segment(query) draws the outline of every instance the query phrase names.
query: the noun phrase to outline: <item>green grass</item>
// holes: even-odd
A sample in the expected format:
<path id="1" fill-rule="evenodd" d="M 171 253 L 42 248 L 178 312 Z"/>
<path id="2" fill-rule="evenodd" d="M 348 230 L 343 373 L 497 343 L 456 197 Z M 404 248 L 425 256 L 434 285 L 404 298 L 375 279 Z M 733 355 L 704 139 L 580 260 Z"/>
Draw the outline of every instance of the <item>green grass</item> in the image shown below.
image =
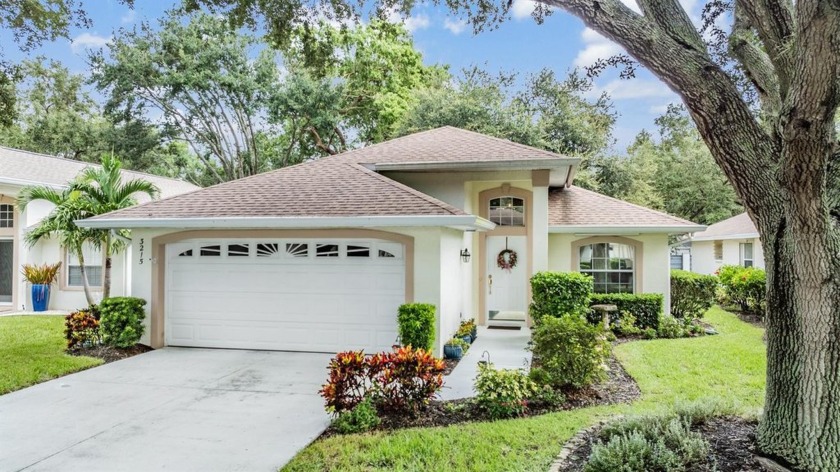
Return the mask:
<path id="1" fill-rule="evenodd" d="M 735 316 L 718 308 L 712 308 L 705 319 L 717 328 L 719 335 L 699 338 L 645 341 L 622 344 L 616 348 L 616 355 L 641 388 L 643 397 L 631 405 L 617 405 L 562 412 L 531 418 L 430 428 L 409 429 L 395 432 L 337 436 L 317 441 L 299 453 L 282 471 L 423 471 L 427 470 L 514 471 L 545 471 L 564 443 L 579 430 L 602 418 L 617 414 L 640 414 L 670 409 L 678 402 L 711 399 L 733 404 L 739 413 L 752 417 L 764 403 L 765 353 L 761 330 L 738 320 Z"/>
<path id="2" fill-rule="evenodd" d="M 103 360 L 87 357 L 71 356 L 63 353 L 66 345 L 63 334 L 64 318 L 59 316 L 12 316 L 8 317 L 0 317 L 0 394 L 3 394 L 84 369 L 101 364 Z"/>

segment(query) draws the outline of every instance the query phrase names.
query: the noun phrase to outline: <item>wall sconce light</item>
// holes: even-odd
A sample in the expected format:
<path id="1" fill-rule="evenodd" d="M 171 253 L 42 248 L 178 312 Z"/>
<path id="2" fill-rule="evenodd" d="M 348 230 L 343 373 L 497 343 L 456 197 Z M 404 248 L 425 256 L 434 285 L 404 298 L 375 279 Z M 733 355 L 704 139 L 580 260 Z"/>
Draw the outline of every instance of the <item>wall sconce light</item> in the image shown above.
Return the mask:
<path id="1" fill-rule="evenodd" d="M 468 263 L 470 260 L 471 255 L 467 248 L 464 248 L 460 253 L 461 258 L 464 263 Z"/>

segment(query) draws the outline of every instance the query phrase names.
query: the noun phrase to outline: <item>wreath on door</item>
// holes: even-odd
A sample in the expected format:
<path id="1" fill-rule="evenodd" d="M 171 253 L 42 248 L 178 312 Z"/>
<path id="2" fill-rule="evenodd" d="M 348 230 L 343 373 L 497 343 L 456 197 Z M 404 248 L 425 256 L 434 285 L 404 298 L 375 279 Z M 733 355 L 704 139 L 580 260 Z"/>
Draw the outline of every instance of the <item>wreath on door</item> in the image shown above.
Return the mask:
<path id="1" fill-rule="evenodd" d="M 497 266 L 504 270 L 511 271 L 512 268 L 516 267 L 518 255 L 514 250 L 509 249 L 505 249 L 500 252 L 497 257 Z"/>

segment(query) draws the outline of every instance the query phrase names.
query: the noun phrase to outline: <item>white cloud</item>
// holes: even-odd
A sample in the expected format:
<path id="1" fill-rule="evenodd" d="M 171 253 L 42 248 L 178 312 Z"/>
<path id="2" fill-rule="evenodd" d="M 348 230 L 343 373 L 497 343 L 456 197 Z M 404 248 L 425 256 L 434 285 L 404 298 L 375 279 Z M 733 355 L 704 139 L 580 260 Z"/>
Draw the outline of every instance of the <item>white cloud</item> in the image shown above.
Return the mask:
<path id="1" fill-rule="evenodd" d="M 122 16 L 120 20 L 122 24 L 129 24 L 134 23 L 136 15 L 136 11 L 132 9 L 130 9 Z"/>
<path id="2" fill-rule="evenodd" d="M 586 27 L 581 34 L 581 38 L 585 48 L 579 51 L 573 62 L 574 67 L 587 67 L 593 65 L 599 59 L 605 59 L 624 52 L 623 48 L 619 46 L 590 28 Z"/>
<path id="3" fill-rule="evenodd" d="M 514 1 L 511 7 L 511 12 L 512 16 L 516 19 L 522 19 L 531 16 L 531 15 L 536 7 L 536 3 L 532 0 L 514 0 Z"/>
<path id="4" fill-rule="evenodd" d="M 466 28 L 467 24 L 465 20 L 458 19 L 454 19 L 446 18 L 444 22 L 444 27 L 448 30 L 454 35 L 458 35 L 463 32 Z"/>
<path id="5" fill-rule="evenodd" d="M 71 50 L 75 53 L 88 49 L 96 49 L 101 48 L 108 44 L 111 40 L 111 38 L 88 33 L 82 33 L 73 39 L 71 43 Z"/>
<path id="6" fill-rule="evenodd" d="M 402 23 L 409 32 L 425 29 L 429 27 L 431 23 L 427 14 L 419 14 L 414 16 L 404 17 L 396 9 L 392 9 L 387 12 L 386 19 L 392 23 Z"/>
<path id="7" fill-rule="evenodd" d="M 665 113 L 673 102 L 669 103 L 667 103 L 658 105 L 654 105 L 650 107 L 649 108 L 649 113 L 652 114 L 657 115 L 661 115 Z"/>
<path id="8" fill-rule="evenodd" d="M 654 79 L 631 79 L 627 80 L 615 79 L 602 86 L 595 86 L 589 93 L 596 96 L 603 92 L 607 92 L 613 100 L 626 100 L 652 98 L 670 98 L 676 101 L 677 97 L 666 85 L 659 81 Z"/>

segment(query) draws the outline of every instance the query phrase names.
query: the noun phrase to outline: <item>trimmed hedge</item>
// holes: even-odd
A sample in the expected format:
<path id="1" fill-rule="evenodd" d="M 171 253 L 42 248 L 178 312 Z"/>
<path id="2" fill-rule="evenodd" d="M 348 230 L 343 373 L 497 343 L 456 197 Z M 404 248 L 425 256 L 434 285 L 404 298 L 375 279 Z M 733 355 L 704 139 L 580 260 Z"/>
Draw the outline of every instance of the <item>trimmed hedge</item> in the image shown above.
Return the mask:
<path id="1" fill-rule="evenodd" d="M 766 309 L 765 305 L 766 289 L 766 274 L 764 270 L 753 267 L 748 268 L 731 265 L 724 265 L 718 271 L 720 281 L 729 300 L 739 305 L 741 311 L 763 316 Z"/>
<path id="2" fill-rule="evenodd" d="M 400 341 L 403 346 L 410 346 L 416 349 L 422 349 L 427 351 L 431 351 L 435 340 L 435 319 L 436 309 L 435 305 L 423 303 L 410 303 L 401 305 L 398 310 L 398 322 Z"/>
<path id="3" fill-rule="evenodd" d="M 584 315 L 590 305 L 590 298 L 593 288 L 593 280 L 590 276 L 575 272 L 539 272 L 531 277 L 532 301 L 530 308 L 530 315 L 534 322 L 539 323 L 541 319 L 547 316 L 556 317 L 572 314 Z"/>
<path id="4" fill-rule="evenodd" d="M 129 348 L 138 343 L 144 331 L 143 321 L 146 316 L 143 307 L 147 304 L 144 299 L 133 297 L 110 297 L 102 301 L 99 306 L 100 316 L 100 331 L 104 344 L 121 348 Z"/>
<path id="5" fill-rule="evenodd" d="M 715 302 L 718 279 L 712 275 L 704 275 L 682 270 L 672 270 L 670 283 L 671 289 L 671 315 L 677 318 L 695 319 L 702 318 Z"/>
<path id="6" fill-rule="evenodd" d="M 660 317 L 663 311 L 664 296 L 661 294 L 638 294 L 616 293 L 614 294 L 592 294 L 590 306 L 598 304 L 609 304 L 616 305 L 618 310 L 611 314 L 611 323 L 617 322 L 622 312 L 630 312 L 636 319 L 637 326 L 642 329 L 652 328 L 658 330 Z M 601 323 L 600 316 L 594 313 L 590 310 L 588 318 L 591 323 Z"/>

